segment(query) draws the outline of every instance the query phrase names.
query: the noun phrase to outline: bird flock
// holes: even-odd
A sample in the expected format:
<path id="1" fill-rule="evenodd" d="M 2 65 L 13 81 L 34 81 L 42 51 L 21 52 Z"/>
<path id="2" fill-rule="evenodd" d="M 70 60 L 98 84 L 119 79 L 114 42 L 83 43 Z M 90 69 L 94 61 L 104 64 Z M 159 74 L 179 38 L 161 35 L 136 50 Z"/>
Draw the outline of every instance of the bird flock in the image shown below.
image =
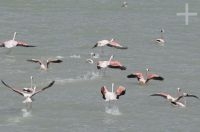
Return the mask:
<path id="1" fill-rule="evenodd" d="M 113 48 L 119 50 L 126 50 L 129 48 L 126 46 L 122 45 L 113 38 L 109 39 L 105 39 L 97 41 L 93 46 L 91 46 L 93 50 L 99 47 L 101 50 L 100 54 L 94 53 L 92 52 L 89 59 L 86 59 L 86 62 L 92 64 L 96 65 L 97 70 L 102 71 L 104 76 L 107 69 L 118 69 L 123 71 L 127 70 L 127 67 L 118 60 L 114 59 L 115 57 L 114 55 L 110 55 L 110 57 L 106 59 L 108 60 L 103 60 L 95 61 L 95 59 L 100 58 L 103 53 L 104 55 L 104 48 L 106 47 Z M 24 97 L 23 103 L 25 104 L 27 109 L 30 110 L 32 107 L 33 97 L 39 93 L 53 86 L 55 82 L 54 80 L 49 83 L 48 85 L 38 89 L 37 88 L 36 86 L 33 86 L 33 78 L 31 75 L 31 86 L 27 88 L 27 87 L 22 88 L 16 87 L 11 86 L 8 84 L 3 80 L 1 80 L 1 83 L 6 87 L 18 94 Z M 149 95 L 152 96 L 156 96 L 161 97 L 167 100 L 172 106 L 186 107 L 186 97 L 192 97 L 198 99 L 199 99 L 199 97 L 195 95 L 186 93 L 184 92 L 179 88 L 177 90 L 177 96 L 173 96 L 169 94 L 164 92 L 160 92 Z M 100 89 L 101 94 L 103 99 L 107 102 L 114 101 L 118 100 L 120 96 L 125 95 L 127 89 L 123 86 L 114 87 L 114 83 L 112 83 L 111 90 L 110 92 L 107 86 L 103 85 Z M 142 85 L 146 85 L 152 80 L 164 81 L 164 77 L 160 75 L 152 73 L 148 73 L 152 70 L 148 68 L 146 68 L 145 72 L 133 72 L 126 76 L 129 79 L 136 78 L 139 84 Z M 10 49 L 18 46 L 21 47 L 37 47 L 33 45 L 29 45 L 29 44 L 22 41 L 17 41 L 16 38 L 17 32 L 14 32 L 13 38 L 11 40 L 3 41 L 5 42 L 0 42 L 0 47 Z M 45 71 L 48 70 L 50 64 L 64 62 L 60 59 L 49 59 L 45 60 L 39 59 L 27 59 L 26 61 L 30 62 L 37 63 L 40 65 L 40 69 Z M 153 40 L 153 42 L 159 45 L 163 46 L 166 42 L 164 36 L 164 29 L 160 29 L 160 37 L 156 39 Z M 122 6 L 122 7 L 126 7 L 128 6 L 127 2 L 124 2 Z"/>
<path id="2" fill-rule="evenodd" d="M 185 92 L 181 93 L 181 89 L 179 87 L 178 89 L 178 95 L 175 97 L 169 94 L 161 92 L 150 95 L 151 96 L 159 96 L 164 98 L 168 100 L 173 106 L 186 107 L 186 102 L 185 97 L 192 97 L 198 99 L 199 99 L 199 97 L 195 95 L 186 93 Z M 164 77 L 163 77 L 160 75 L 148 72 L 152 71 L 148 68 L 147 67 L 145 73 L 139 72 L 135 72 L 128 75 L 127 74 L 127 78 L 136 78 L 139 84 L 141 85 L 145 85 L 147 84 L 152 80 L 164 81 Z M 126 88 L 120 85 L 114 93 L 114 85 L 112 82 L 112 91 L 110 92 L 106 86 L 102 86 L 101 89 L 102 98 L 106 101 L 113 101 L 119 99 L 119 96 L 124 95 L 126 91 Z M 109 59 L 107 60 L 98 61 L 96 62 L 96 66 L 98 70 L 103 70 L 103 71 L 105 75 L 105 70 L 108 68 L 118 69 L 122 70 L 126 70 L 127 69 L 126 66 L 122 65 L 121 62 L 117 61 L 118 60 L 113 60 L 114 56 L 115 55 L 111 55 Z M 118 49 L 128 49 L 128 47 L 123 46 L 117 42 L 113 39 L 109 39 L 111 40 L 103 40 L 97 41 L 97 42 L 92 48 L 100 47 L 101 48 L 101 52 L 102 54 L 104 53 L 103 48 L 104 47 L 106 46 L 111 47 Z M 161 29 L 161 37 L 157 39 L 154 40 L 155 43 L 161 46 L 163 46 L 165 42 L 163 35 L 164 31 L 164 29 Z M 86 61 L 91 64 L 94 64 L 94 61 L 91 59 L 87 59 Z M 92 53 L 93 55 L 95 54 L 93 53 Z"/>
<path id="3" fill-rule="evenodd" d="M 2 80 L 1 81 L 4 86 L 24 97 L 23 103 L 26 104 L 26 109 L 30 111 L 32 107 L 33 97 L 39 93 L 53 86 L 55 82 L 55 81 L 50 82 L 48 85 L 38 90 L 35 85 L 33 88 L 33 78 L 31 75 L 31 87 L 27 88 L 22 88 L 12 87 Z M 93 59 L 99 58 L 102 55 L 95 53 L 91 53 L 91 58 L 85 61 L 91 64 L 96 64 L 97 71 L 98 70 L 102 70 L 105 76 L 105 72 L 107 68 L 123 70 L 127 70 L 127 67 L 117 60 L 113 60 L 115 55 L 111 55 L 107 60 L 102 60 L 95 62 Z M 171 94 L 161 92 L 150 95 L 151 96 L 159 96 L 164 98 L 169 101 L 172 105 L 176 106 L 185 107 L 186 105 L 185 97 L 193 97 L 199 99 L 199 97 L 195 95 L 186 93 L 184 92 L 180 93 L 181 89 L 179 87 L 178 89 L 178 94 L 175 98 Z M 112 88 L 110 92 L 107 86 L 102 86 L 100 92 L 101 90 L 102 98 L 106 101 L 114 101 L 118 100 L 120 96 L 125 95 L 127 89 L 123 86 L 118 86 L 114 92 L 114 83 L 112 83 Z M 139 84 L 143 85 L 147 84 L 150 80 L 157 80 L 162 81 L 165 79 L 161 76 L 156 74 L 149 73 L 150 69 L 146 68 L 146 69 L 145 73 L 139 72 L 130 73 L 127 77 L 128 78 L 136 78 Z M 93 49 L 99 47 L 101 48 L 101 54 L 104 54 L 103 47 L 109 47 L 117 49 L 124 50 L 128 49 L 128 47 L 127 46 L 123 46 L 115 40 L 113 38 L 109 40 L 103 40 L 97 41 L 95 45 L 91 48 Z M 45 60 L 39 59 L 29 59 L 26 61 L 30 62 L 37 63 L 40 65 L 40 69 L 45 71 L 48 70 L 50 64 L 53 63 L 59 63 L 64 62 L 60 59 L 49 59 Z M 17 41 L 15 40 L 16 36 L 17 33 L 15 32 L 12 40 L 9 40 L 1 43 L 0 47 L 11 48 L 18 46 L 25 47 L 35 47 L 37 46 L 30 45 L 22 41 Z M 162 28 L 161 30 L 161 38 L 155 40 L 156 43 L 160 44 L 164 44 L 164 40 L 163 35 L 164 30 Z"/>

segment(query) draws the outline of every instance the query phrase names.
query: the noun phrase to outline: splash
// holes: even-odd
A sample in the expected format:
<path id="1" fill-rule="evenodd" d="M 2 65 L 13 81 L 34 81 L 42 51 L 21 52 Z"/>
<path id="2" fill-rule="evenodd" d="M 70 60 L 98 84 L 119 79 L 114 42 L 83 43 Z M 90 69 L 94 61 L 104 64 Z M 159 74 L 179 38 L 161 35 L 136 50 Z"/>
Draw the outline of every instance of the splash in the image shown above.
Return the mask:
<path id="1" fill-rule="evenodd" d="M 20 110 L 22 111 L 22 116 L 23 118 L 30 117 L 32 116 L 31 111 L 31 110 L 24 109 Z"/>
<path id="2" fill-rule="evenodd" d="M 100 75 L 99 76 L 99 72 L 87 72 L 86 74 L 78 76 L 74 78 L 59 79 L 56 79 L 56 82 L 63 84 L 67 83 L 71 83 L 83 81 L 93 80 L 97 79 Z"/>
<path id="3" fill-rule="evenodd" d="M 70 58 L 80 59 L 82 57 L 79 55 L 71 55 Z"/>
<path id="4" fill-rule="evenodd" d="M 109 102 L 105 107 L 105 112 L 112 115 L 121 115 L 121 111 L 120 113 L 119 109 L 115 103 L 116 102 Z"/>
<path id="5" fill-rule="evenodd" d="M 65 57 L 61 56 L 56 56 L 57 59 L 63 59 Z"/>
<path id="6" fill-rule="evenodd" d="M 13 118 L 13 116 L 9 118 L 8 118 L 7 122 L 8 120 L 9 124 L 16 124 L 22 122 L 24 119 L 32 116 L 31 111 L 26 109 L 21 109 L 22 113 L 22 116 L 14 116 Z"/>

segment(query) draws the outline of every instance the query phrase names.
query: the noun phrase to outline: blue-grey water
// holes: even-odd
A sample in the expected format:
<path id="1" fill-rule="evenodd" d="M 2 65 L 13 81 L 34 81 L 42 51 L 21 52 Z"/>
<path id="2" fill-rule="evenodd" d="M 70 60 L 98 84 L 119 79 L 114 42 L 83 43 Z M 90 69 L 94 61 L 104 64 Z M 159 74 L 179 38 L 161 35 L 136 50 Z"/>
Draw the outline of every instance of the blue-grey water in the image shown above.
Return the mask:
<path id="1" fill-rule="evenodd" d="M 38 46 L 34 48 L 29 48 L 17 47 L 10 50 L 3 48 L 0 49 L 0 78 L 17 88 L 30 86 L 30 76 L 34 76 L 34 83 L 39 88 L 45 86 L 52 80 L 56 80 L 55 85 L 42 93 L 36 95 L 31 112 L 24 112 L 23 98 L 18 95 L 1 84 L 0 87 L 0 131 L 5 132 L 71 132 L 170 132 L 176 131 L 189 132 L 196 132 L 200 130 L 200 118 L 199 114 L 200 108 L 200 101 L 192 98 L 187 98 L 187 108 L 178 108 L 172 106 L 162 98 L 156 97 L 151 97 L 150 95 L 157 92 L 166 92 L 175 95 L 177 87 L 181 88 L 185 91 L 200 96 L 200 89 L 199 85 L 200 75 L 200 43 L 200 21 L 199 17 L 200 11 L 200 0 L 180 0 L 176 1 L 172 0 L 128 0 L 128 8 L 121 8 L 123 0 L 1 0 L 0 3 L 0 41 L 12 39 L 14 31 L 18 32 L 16 39 Z M 87 64 L 85 60 L 90 57 L 90 52 L 101 53 L 101 48 L 90 49 L 98 40 L 114 38 L 123 45 L 130 47 L 126 50 L 119 50 L 108 47 L 104 47 L 104 53 L 98 60 L 107 60 L 112 53 L 115 59 L 120 61 L 127 67 L 126 71 L 107 69 L 104 77 L 99 73 L 94 65 Z M 100 91 L 101 86 L 105 85 L 110 88 L 112 81 L 116 86 L 123 85 L 127 89 L 126 94 L 119 99 L 111 110 L 108 106 L 102 98 Z M 146 86 L 142 86 L 138 85 L 136 79 L 127 79 L 126 76 L 131 73 L 137 71 L 145 71 L 145 68 L 150 68 L 152 73 L 157 73 L 165 78 L 164 82 L 152 81 Z M 39 65 L 25 61 L 32 58 L 61 58 L 63 63 L 50 65 L 50 69 L 46 71 L 39 70 Z M 185 11 L 185 3 L 189 3 L 189 11 L 199 13 L 198 16 L 193 16 L 189 17 L 189 25 L 185 25 L 184 17 L 175 14 Z M 166 42 L 164 46 L 155 45 L 152 40 L 159 37 L 161 27 L 165 30 L 164 35 Z"/>

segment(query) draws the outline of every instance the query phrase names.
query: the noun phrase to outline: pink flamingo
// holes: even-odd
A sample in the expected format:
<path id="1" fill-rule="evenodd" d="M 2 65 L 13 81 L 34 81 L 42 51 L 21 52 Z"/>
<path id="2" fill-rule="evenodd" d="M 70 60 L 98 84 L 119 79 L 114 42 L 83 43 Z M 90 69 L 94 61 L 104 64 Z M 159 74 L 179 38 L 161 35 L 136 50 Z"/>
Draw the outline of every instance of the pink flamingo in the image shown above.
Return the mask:
<path id="1" fill-rule="evenodd" d="M 164 78 L 156 74 L 148 74 L 149 69 L 147 67 L 146 71 L 146 75 L 145 73 L 146 79 L 145 78 L 143 74 L 144 73 L 139 72 L 133 73 L 129 75 L 127 75 L 127 78 L 137 78 L 137 79 L 139 82 L 139 84 L 145 84 L 151 80 L 156 80 L 163 81 L 164 79 Z"/>

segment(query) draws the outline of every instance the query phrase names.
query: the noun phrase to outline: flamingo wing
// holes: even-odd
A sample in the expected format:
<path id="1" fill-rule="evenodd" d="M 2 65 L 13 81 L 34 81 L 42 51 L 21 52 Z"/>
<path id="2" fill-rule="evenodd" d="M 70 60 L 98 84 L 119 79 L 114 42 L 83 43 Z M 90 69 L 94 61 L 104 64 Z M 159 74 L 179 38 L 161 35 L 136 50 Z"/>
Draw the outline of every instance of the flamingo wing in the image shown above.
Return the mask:
<path id="1" fill-rule="evenodd" d="M 137 73 L 134 73 L 127 75 L 127 78 L 137 78 L 138 80 L 142 78 L 144 78 L 143 74 L 139 72 L 135 72 Z"/>
<path id="2" fill-rule="evenodd" d="M 107 46 L 112 47 L 119 49 L 128 49 L 128 47 L 121 46 L 119 43 L 113 40 L 114 41 L 110 41 L 107 45 Z"/>
<path id="3" fill-rule="evenodd" d="M 195 95 L 191 94 L 187 94 L 186 98 L 187 97 L 193 97 L 197 99 L 199 99 L 199 97 Z"/>
<path id="4" fill-rule="evenodd" d="M 108 90 L 106 86 L 102 86 L 104 87 L 101 87 L 101 91 L 102 97 L 105 101 L 105 98 L 106 100 L 105 95 Z"/>
<path id="5" fill-rule="evenodd" d="M 17 93 L 23 96 L 24 96 L 23 92 L 20 90 L 13 88 L 7 84 L 2 80 L 1 81 L 4 85 L 12 90 Z"/>
<path id="6" fill-rule="evenodd" d="M 116 93 L 117 97 L 115 98 L 119 99 L 119 96 L 124 95 L 126 92 L 126 88 L 122 86 L 120 86 L 116 89 Z"/>
<path id="7" fill-rule="evenodd" d="M 145 82 L 147 82 L 152 79 L 153 80 L 158 80 L 163 81 L 164 79 L 164 78 L 156 74 L 149 74 L 147 77 L 147 81 Z"/>
<path id="8" fill-rule="evenodd" d="M 26 43 L 21 41 L 17 41 L 17 46 L 28 47 L 35 47 L 37 46 L 30 45 Z"/>
<path id="9" fill-rule="evenodd" d="M 41 65 L 42 64 L 41 60 L 37 59 L 30 59 L 26 61 L 37 63 L 39 63 Z"/>
<path id="10" fill-rule="evenodd" d="M 39 90 L 35 91 L 32 95 L 33 96 L 39 93 L 40 92 L 41 92 L 47 89 L 48 88 L 50 88 L 55 82 L 56 81 L 52 81 L 50 84 Z"/>
<path id="11" fill-rule="evenodd" d="M 64 62 L 62 60 L 58 59 L 55 59 L 51 60 L 47 60 L 47 67 L 49 67 L 49 64 L 52 63 L 59 63 Z"/>
<path id="12" fill-rule="evenodd" d="M 4 42 L 0 42 L 0 47 L 5 47 L 5 46 Z"/>
<path id="13" fill-rule="evenodd" d="M 156 93 L 149 96 L 159 96 L 164 98 L 167 99 L 168 94 L 164 93 Z"/>
<path id="14" fill-rule="evenodd" d="M 126 70 L 126 67 L 122 65 L 119 61 L 110 61 L 110 64 L 107 66 L 110 68 L 114 68 L 124 70 Z"/>

